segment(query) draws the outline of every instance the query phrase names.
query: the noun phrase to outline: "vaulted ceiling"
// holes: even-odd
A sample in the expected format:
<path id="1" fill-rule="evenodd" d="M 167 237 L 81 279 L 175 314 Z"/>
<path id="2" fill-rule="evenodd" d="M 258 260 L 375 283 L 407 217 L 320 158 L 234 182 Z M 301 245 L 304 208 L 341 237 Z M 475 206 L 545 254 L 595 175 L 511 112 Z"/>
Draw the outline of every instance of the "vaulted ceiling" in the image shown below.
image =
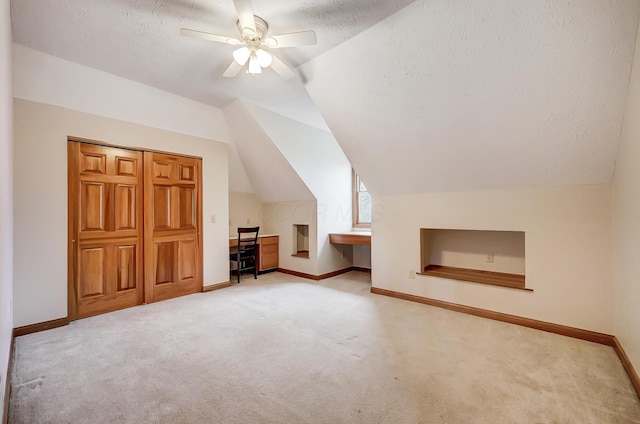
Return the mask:
<path id="1" fill-rule="evenodd" d="M 286 82 L 270 71 L 254 78 L 244 74 L 233 80 L 220 77 L 230 62 L 233 47 L 179 36 L 180 27 L 237 36 L 236 19 L 232 0 L 12 0 L 14 42 L 221 108 L 239 98 L 314 127 L 329 129 L 374 194 L 450 191 L 609 182 L 613 174 L 640 14 L 640 0 L 314 0 L 296 1 L 254 0 L 254 12 L 267 20 L 274 33 L 310 29 L 317 31 L 318 46 L 278 49 L 278 55 L 298 70 L 299 77 Z M 245 163 L 259 162 L 258 150 L 249 145 L 265 135 L 264 128 L 243 128 L 241 118 L 247 109 L 238 105 L 225 108 L 227 119 L 236 129 L 238 149 Z"/>
<path id="2" fill-rule="evenodd" d="M 239 38 L 234 0 L 12 0 L 11 7 L 14 41 L 28 47 L 218 107 L 224 107 L 238 97 L 314 126 L 325 128 L 324 123 L 305 90 L 300 77 L 286 82 L 269 69 L 257 78 L 242 73 L 235 79 L 222 78 L 222 74 L 232 61 L 234 46 L 189 38 L 179 35 L 182 27 Z M 253 0 L 254 13 L 267 21 L 271 35 L 310 29 L 317 33 L 318 45 L 277 50 L 278 57 L 295 68 L 373 25 L 411 2 L 413 0 Z"/>
<path id="3" fill-rule="evenodd" d="M 388 194 L 439 191 L 459 191 L 513 187 L 608 183 L 612 179 L 621 129 L 640 12 L 640 2 L 633 0 L 596 0 L 536 1 L 524 0 L 446 1 L 420 0 L 301 67 L 308 80 L 306 86 L 336 138 L 373 193 Z"/>

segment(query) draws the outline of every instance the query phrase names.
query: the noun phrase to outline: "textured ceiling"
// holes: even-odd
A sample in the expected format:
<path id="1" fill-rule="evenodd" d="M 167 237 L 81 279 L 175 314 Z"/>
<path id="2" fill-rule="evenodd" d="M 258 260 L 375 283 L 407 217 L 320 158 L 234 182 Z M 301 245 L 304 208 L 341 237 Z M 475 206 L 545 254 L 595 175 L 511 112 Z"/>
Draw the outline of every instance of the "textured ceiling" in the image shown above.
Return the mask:
<path id="1" fill-rule="evenodd" d="M 306 87 L 341 146 L 374 195 L 440 191 L 456 191 L 511 187 L 609 183 L 614 169 L 640 13 L 640 2 L 636 0 L 450 0 L 418 0 L 385 20 L 300 67 L 307 78 Z"/>
<path id="2" fill-rule="evenodd" d="M 233 0 L 12 0 L 12 22 L 16 43 L 222 108 L 238 98 L 320 128 L 326 123 L 374 195 L 534 186 L 608 183 L 613 175 L 640 13 L 640 0 L 312 0 L 302 1 L 254 0 L 254 12 L 268 21 L 273 33 L 312 29 L 318 33 L 318 46 L 277 50 L 278 56 L 297 68 L 302 78 L 284 82 L 271 71 L 253 78 L 245 74 L 234 80 L 220 77 L 230 62 L 233 47 L 179 36 L 180 27 L 236 36 Z M 265 162 L 258 149 L 241 147 L 247 137 L 242 118 L 247 113 L 237 103 L 224 110 L 245 163 Z M 289 191 L 308 195 L 300 184 Z M 257 184 L 265 175 L 253 175 L 252 184 Z"/>
<path id="3" fill-rule="evenodd" d="M 178 32 L 183 27 L 237 37 L 236 13 L 231 0 L 12 0 L 11 9 L 14 41 L 28 47 L 218 107 L 223 107 L 238 97 L 315 126 L 323 128 L 324 124 L 299 78 L 285 82 L 270 70 L 259 76 L 251 77 L 242 72 L 237 79 L 222 78 L 222 74 L 231 61 L 233 46 L 183 37 Z M 254 0 L 254 13 L 268 21 L 272 34 L 309 29 L 317 31 L 318 45 L 297 48 L 277 49 L 277 55 L 293 67 L 306 62 L 348 39 L 412 2 L 408 0 Z"/>

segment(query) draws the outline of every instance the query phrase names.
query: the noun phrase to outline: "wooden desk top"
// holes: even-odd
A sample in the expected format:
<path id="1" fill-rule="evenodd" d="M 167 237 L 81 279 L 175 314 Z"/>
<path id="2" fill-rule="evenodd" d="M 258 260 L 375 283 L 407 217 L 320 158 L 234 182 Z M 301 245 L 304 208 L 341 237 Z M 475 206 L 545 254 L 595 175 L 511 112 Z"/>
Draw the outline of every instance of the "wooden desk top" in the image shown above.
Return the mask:
<path id="1" fill-rule="evenodd" d="M 233 247 L 237 246 L 238 241 L 237 243 L 238 237 L 236 236 L 231 236 L 233 237 L 229 237 L 229 247 Z M 258 244 L 260 244 L 261 239 L 265 238 L 274 237 L 279 237 L 279 235 L 277 234 L 265 234 L 263 235 L 259 235 L 258 238 Z"/>
<path id="2" fill-rule="evenodd" d="M 354 231 L 350 232 L 340 233 L 335 233 L 329 234 L 330 243 L 335 244 L 358 245 L 371 245 L 371 232 L 359 231 Z"/>
<path id="3" fill-rule="evenodd" d="M 280 235 L 277 234 L 262 234 L 264 235 L 259 235 L 258 238 L 275 237 Z M 230 235 L 229 240 L 236 240 L 239 238 L 236 236 L 231 236 Z"/>

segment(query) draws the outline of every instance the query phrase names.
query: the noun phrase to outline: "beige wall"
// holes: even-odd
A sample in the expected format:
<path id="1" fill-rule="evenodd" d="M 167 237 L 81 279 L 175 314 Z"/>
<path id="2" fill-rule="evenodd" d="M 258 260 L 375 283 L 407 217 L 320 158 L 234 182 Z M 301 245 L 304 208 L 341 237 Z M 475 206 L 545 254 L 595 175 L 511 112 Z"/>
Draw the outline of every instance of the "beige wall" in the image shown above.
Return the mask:
<path id="1" fill-rule="evenodd" d="M 350 265 L 343 254 L 343 248 L 329 244 L 329 233 L 348 231 L 352 226 L 351 209 L 351 165 L 332 134 L 290 119 L 254 105 L 246 105 L 252 116 L 306 186 L 316 199 L 317 211 L 317 224 L 315 238 L 317 249 L 311 249 L 317 256 L 316 271 L 312 274 L 319 275 L 342 269 Z"/>
<path id="2" fill-rule="evenodd" d="M 264 204 L 264 214 L 265 232 L 280 234 L 279 253 L 279 266 L 282 268 L 312 275 L 319 275 L 346 268 L 352 265 L 353 255 L 350 246 L 330 245 L 327 231 L 323 226 L 324 222 L 318 222 L 325 219 L 323 213 L 318 213 L 318 207 L 316 201 L 298 201 L 296 202 L 273 202 Z M 309 259 L 290 256 L 297 251 L 297 232 L 294 226 L 300 224 L 309 225 Z"/>
<path id="3" fill-rule="evenodd" d="M 371 269 L 371 247 L 364 245 L 354 245 L 352 250 L 353 260 L 353 266 Z"/>
<path id="4" fill-rule="evenodd" d="M 428 234 L 428 246 L 429 258 L 424 257 L 425 266 L 430 264 L 508 273 L 525 275 L 525 236 L 523 232 L 485 231 L 432 229 L 425 230 Z M 493 254 L 493 262 L 487 261 L 488 254 Z"/>
<path id="5" fill-rule="evenodd" d="M 265 232 L 279 235 L 279 267 L 308 274 L 317 275 L 318 263 L 317 240 L 317 209 L 315 200 L 287 202 L 273 202 L 264 204 L 264 216 Z M 296 234 L 294 224 L 305 224 L 309 226 L 309 258 L 291 257 L 297 247 L 297 239 L 293 236 Z"/>
<path id="6" fill-rule="evenodd" d="M 636 370 L 640 372 L 640 54 L 637 44 L 620 146 L 617 159 L 613 185 L 614 259 L 614 318 L 615 332 Z M 640 43 L 640 34 L 636 42 Z"/>
<path id="7" fill-rule="evenodd" d="M 0 0 L 0 411 L 4 411 L 4 394 L 13 321 L 12 283 L 13 277 L 13 248 L 12 244 L 13 222 L 13 197 L 12 190 L 13 168 L 12 153 L 13 143 L 12 120 L 12 38 L 9 0 Z"/>
<path id="8" fill-rule="evenodd" d="M 229 236 L 237 236 L 237 227 L 260 226 L 260 234 L 265 234 L 263 218 L 263 211 L 264 205 L 256 195 L 252 193 L 229 192 Z"/>
<path id="9" fill-rule="evenodd" d="M 612 281 L 611 191 L 609 185 L 594 185 L 528 189 L 374 197 L 374 219 L 372 231 L 372 285 L 377 287 L 520 316 L 612 334 L 613 330 Z M 409 271 L 420 267 L 420 228 L 525 231 L 525 261 L 527 285 L 535 291 L 529 292 L 425 276 L 410 276 Z"/>
<path id="10" fill-rule="evenodd" d="M 204 284 L 209 285 L 228 281 L 228 163 L 228 148 L 224 143 L 74 111 L 55 106 L 15 99 L 14 110 L 15 147 L 14 152 L 14 212 L 16 218 L 14 222 L 14 305 L 15 327 L 67 316 L 67 135 L 103 141 L 121 146 L 134 146 L 199 156 L 203 158 L 203 230 Z M 212 223 L 207 218 L 216 214 L 216 223 Z"/>

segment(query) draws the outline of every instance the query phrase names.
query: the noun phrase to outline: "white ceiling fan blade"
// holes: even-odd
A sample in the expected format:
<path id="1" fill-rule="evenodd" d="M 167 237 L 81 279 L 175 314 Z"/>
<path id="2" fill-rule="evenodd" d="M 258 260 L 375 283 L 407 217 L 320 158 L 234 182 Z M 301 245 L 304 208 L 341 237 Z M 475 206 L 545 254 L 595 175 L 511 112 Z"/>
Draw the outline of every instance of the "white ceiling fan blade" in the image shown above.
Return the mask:
<path id="1" fill-rule="evenodd" d="M 252 37 L 256 35 L 256 27 L 252 3 L 252 0 L 234 0 L 234 4 L 237 12 L 243 37 L 245 35 Z"/>
<path id="2" fill-rule="evenodd" d="M 239 64 L 234 60 L 226 70 L 223 75 L 225 77 L 234 78 L 232 77 L 238 76 L 237 75 L 243 67 L 244 66 Z"/>
<path id="3" fill-rule="evenodd" d="M 304 31 L 275 35 L 267 37 L 265 43 L 268 47 L 273 48 L 293 47 L 307 45 L 313 45 L 317 44 L 317 37 L 315 32 L 311 30 Z"/>
<path id="4" fill-rule="evenodd" d="M 238 45 L 243 43 L 243 42 L 234 38 L 205 32 L 188 29 L 182 28 L 181 33 L 182 35 L 206 40 L 234 45 Z"/>
<path id="5" fill-rule="evenodd" d="M 272 54 L 272 59 L 271 68 L 279 75 L 284 79 L 288 80 L 294 77 L 295 75 L 294 71 L 290 68 L 284 63 L 276 56 Z"/>

